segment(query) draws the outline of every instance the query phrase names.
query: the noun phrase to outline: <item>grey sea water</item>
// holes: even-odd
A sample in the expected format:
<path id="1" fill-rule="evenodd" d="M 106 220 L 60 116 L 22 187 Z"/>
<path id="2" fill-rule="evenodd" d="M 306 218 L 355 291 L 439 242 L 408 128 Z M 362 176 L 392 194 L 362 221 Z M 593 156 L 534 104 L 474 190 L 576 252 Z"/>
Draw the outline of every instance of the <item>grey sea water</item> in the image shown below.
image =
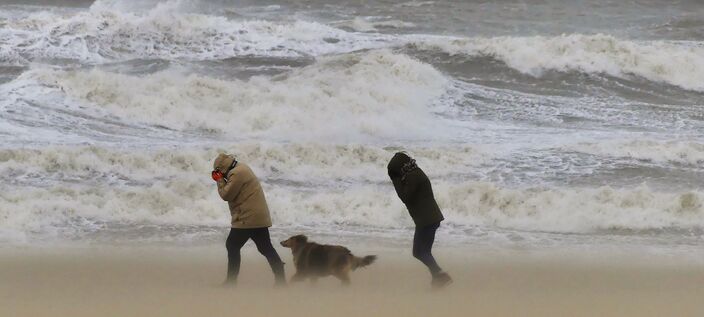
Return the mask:
<path id="1" fill-rule="evenodd" d="M 447 220 L 440 236 L 449 243 L 502 247 L 641 248 L 659 253 L 699 256 L 704 232 L 704 5 L 696 1 L 368 1 L 97 1 L 3 1 L 0 5 L 0 240 L 8 243 L 164 241 L 198 242 L 221 239 L 229 216 L 209 179 L 210 161 L 218 151 L 234 152 L 262 178 L 279 235 L 307 230 L 315 234 L 402 240 L 413 227 L 386 177 L 385 164 L 395 150 L 408 150 L 430 176 Z"/>

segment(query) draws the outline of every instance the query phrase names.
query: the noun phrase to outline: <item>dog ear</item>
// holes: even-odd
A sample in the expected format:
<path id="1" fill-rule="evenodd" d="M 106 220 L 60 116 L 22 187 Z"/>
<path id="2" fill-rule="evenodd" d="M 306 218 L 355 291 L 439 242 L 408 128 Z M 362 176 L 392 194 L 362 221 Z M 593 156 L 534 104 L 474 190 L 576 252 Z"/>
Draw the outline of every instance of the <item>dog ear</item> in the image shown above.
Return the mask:
<path id="1" fill-rule="evenodd" d="M 306 243 L 308 241 L 308 237 L 304 235 L 298 235 L 294 237 L 297 243 Z"/>

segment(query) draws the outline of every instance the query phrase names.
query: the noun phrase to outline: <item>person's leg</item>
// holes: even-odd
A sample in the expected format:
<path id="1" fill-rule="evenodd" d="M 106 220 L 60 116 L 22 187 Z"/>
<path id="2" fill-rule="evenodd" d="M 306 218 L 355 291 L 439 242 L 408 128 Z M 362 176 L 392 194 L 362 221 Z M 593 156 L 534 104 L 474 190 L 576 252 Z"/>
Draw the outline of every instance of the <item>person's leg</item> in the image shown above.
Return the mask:
<path id="1" fill-rule="evenodd" d="M 256 228 L 258 229 L 253 229 L 251 237 L 260 253 L 266 257 L 275 276 L 276 284 L 284 284 L 286 280 L 284 268 L 284 264 L 271 243 L 270 236 L 268 228 Z"/>
<path id="2" fill-rule="evenodd" d="M 437 223 L 422 227 L 417 227 L 414 234 L 413 251 L 413 256 L 427 266 L 433 276 L 435 276 L 442 271 L 432 254 L 432 246 L 434 242 L 436 230 L 438 229 L 440 223 Z"/>
<path id="3" fill-rule="evenodd" d="M 226 246 L 228 254 L 228 265 L 227 278 L 225 283 L 236 283 L 239 272 L 240 264 L 241 260 L 240 255 L 240 249 L 242 248 L 249 238 L 249 233 L 248 229 L 241 229 L 231 228 L 230 234 L 229 234 L 226 242 Z"/>

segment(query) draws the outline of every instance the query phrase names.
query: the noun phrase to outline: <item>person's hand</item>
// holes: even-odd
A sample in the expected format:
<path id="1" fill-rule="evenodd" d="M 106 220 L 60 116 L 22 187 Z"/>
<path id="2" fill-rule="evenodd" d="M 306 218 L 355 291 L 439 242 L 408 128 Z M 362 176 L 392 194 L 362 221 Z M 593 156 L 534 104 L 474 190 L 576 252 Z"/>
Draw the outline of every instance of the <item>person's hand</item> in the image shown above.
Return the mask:
<path id="1" fill-rule="evenodd" d="M 222 173 L 220 171 L 216 170 L 213 170 L 211 174 L 213 180 L 217 182 L 221 181 L 224 177 Z"/>

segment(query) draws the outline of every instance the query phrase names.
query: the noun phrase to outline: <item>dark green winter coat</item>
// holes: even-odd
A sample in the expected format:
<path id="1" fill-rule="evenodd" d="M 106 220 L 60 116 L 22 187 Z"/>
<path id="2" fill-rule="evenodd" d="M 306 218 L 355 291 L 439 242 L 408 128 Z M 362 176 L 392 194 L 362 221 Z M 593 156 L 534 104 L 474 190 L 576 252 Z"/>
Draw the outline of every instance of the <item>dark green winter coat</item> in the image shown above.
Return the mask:
<path id="1" fill-rule="evenodd" d="M 416 166 L 414 161 L 407 155 L 399 152 L 395 154 L 388 165 L 388 173 L 399 197 L 406 206 L 417 227 L 421 227 L 437 223 L 445 219 L 434 197 L 430 181 L 424 172 Z"/>

